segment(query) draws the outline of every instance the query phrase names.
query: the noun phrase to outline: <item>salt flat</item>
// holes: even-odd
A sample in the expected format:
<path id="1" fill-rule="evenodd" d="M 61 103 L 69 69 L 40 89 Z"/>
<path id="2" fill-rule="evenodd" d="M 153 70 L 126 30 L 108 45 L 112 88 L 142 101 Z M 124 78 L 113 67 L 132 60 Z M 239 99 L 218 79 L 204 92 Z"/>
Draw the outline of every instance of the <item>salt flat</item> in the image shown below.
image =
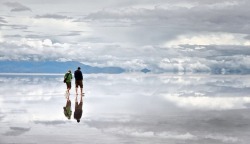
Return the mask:
<path id="1" fill-rule="evenodd" d="M 212 144 L 216 143 L 223 144 L 231 143 L 242 144 L 249 142 L 250 118 L 250 77 L 246 75 L 194 75 L 140 74 L 120 74 L 116 75 L 108 74 L 94 74 L 84 75 L 84 85 L 85 97 L 83 97 L 83 113 L 80 123 L 77 123 L 73 116 L 69 119 L 65 117 L 63 108 L 66 104 L 65 91 L 66 87 L 63 81 L 62 75 L 14 75 L 2 74 L 0 78 L 0 143 L 38 143 L 36 144 L 44 143 L 108 143 L 141 143 L 145 144 L 149 143 L 188 144 L 192 143 L 197 144 Z M 73 87 L 70 96 L 72 112 L 74 113 L 75 99 L 75 91 Z"/>

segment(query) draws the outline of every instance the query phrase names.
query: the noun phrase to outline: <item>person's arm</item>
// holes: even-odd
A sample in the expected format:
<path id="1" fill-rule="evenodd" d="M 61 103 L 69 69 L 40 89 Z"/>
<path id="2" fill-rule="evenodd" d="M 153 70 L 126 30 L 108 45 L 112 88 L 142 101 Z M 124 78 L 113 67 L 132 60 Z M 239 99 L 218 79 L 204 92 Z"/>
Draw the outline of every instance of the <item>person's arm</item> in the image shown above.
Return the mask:
<path id="1" fill-rule="evenodd" d="M 67 73 L 65 73 L 64 78 L 66 78 Z"/>
<path id="2" fill-rule="evenodd" d="M 72 74 L 70 74 L 70 78 L 72 78 L 70 80 L 74 79 L 73 78 Z"/>
<path id="3" fill-rule="evenodd" d="M 83 80 L 83 76 L 81 71 L 80 70 L 81 76 L 81 80 Z"/>

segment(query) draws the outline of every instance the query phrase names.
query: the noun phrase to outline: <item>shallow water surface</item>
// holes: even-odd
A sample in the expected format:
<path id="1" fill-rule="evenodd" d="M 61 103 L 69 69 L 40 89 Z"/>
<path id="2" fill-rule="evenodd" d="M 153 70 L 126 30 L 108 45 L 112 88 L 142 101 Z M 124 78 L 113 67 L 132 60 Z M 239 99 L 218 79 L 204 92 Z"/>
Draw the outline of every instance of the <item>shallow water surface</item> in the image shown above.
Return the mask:
<path id="1" fill-rule="evenodd" d="M 122 74 L 116 75 L 96 74 L 84 75 L 84 89 L 85 95 L 83 98 L 82 116 L 79 123 L 74 119 L 75 104 L 76 96 L 73 82 L 69 98 L 71 102 L 72 115 L 69 120 L 65 115 L 63 109 L 66 105 L 65 91 L 66 87 L 63 82 L 63 75 L 16 75 L 0 74 L 0 144 L 19 143 L 35 143 L 39 144 L 48 143 L 58 144 L 67 143 L 105 143 L 109 144 L 114 143 L 140 143 L 145 144 L 149 143 L 188 144 L 192 143 L 195 144 L 228 144 L 226 143 L 244 144 L 249 142 L 250 118 L 250 77 L 241 75 L 231 76 L 189 75 Z M 77 96 L 78 102 L 81 96 Z"/>

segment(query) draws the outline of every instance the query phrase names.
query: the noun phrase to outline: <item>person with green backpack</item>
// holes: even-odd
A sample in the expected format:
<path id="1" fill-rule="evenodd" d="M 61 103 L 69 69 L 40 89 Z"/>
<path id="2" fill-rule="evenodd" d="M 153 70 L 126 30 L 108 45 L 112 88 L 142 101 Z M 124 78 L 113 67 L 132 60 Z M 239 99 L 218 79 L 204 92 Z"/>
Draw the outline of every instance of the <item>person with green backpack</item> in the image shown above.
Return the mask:
<path id="1" fill-rule="evenodd" d="M 66 94 L 66 95 L 70 95 L 70 92 L 69 92 L 71 88 L 71 81 L 73 77 L 71 73 L 71 70 L 67 70 L 69 71 L 64 75 L 64 84 L 65 82 L 67 87 Z"/>

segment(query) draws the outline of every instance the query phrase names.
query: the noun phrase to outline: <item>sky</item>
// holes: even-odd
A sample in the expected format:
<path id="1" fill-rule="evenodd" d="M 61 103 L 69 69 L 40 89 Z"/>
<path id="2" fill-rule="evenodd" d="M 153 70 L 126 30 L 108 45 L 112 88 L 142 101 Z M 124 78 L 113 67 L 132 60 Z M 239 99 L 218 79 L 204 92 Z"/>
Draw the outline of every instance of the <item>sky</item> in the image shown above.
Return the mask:
<path id="1" fill-rule="evenodd" d="M 155 72 L 167 71 L 190 72 L 199 72 L 228 73 L 232 72 L 246 73 L 250 73 L 250 65 L 248 62 L 250 59 L 250 26 L 249 24 L 250 20 L 249 11 L 250 1 L 246 0 L 156 0 L 124 0 L 120 1 L 114 0 L 108 0 L 104 1 L 98 0 L 55 0 L 51 1 L 47 0 L 40 1 L 28 0 L 8 1 L 0 0 L 0 60 L 15 60 L 42 61 L 46 60 L 55 61 L 76 61 L 93 66 L 116 66 L 131 70 L 139 70 L 144 68 L 148 68 Z"/>

